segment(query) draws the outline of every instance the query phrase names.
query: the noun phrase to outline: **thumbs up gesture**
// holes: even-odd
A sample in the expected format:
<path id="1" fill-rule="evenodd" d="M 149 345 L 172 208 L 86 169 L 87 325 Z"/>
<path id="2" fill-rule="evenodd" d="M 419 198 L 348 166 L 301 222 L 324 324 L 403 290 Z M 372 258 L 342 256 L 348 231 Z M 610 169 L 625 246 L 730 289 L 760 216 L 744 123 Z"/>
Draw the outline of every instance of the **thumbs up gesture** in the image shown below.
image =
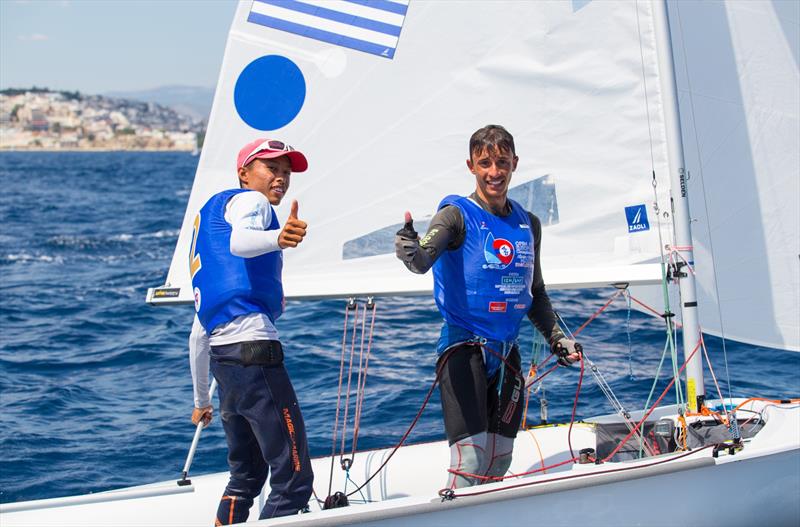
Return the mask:
<path id="1" fill-rule="evenodd" d="M 296 247 L 302 241 L 306 234 L 307 223 L 298 219 L 298 202 L 293 199 L 289 216 L 279 236 L 278 241 L 279 246 L 283 249 L 291 247 Z"/>
<path id="2" fill-rule="evenodd" d="M 405 223 L 403 227 L 396 232 L 395 243 L 396 256 L 402 261 L 409 264 L 414 258 L 419 248 L 418 234 L 413 227 L 413 220 L 410 212 L 406 211 L 404 218 Z"/>

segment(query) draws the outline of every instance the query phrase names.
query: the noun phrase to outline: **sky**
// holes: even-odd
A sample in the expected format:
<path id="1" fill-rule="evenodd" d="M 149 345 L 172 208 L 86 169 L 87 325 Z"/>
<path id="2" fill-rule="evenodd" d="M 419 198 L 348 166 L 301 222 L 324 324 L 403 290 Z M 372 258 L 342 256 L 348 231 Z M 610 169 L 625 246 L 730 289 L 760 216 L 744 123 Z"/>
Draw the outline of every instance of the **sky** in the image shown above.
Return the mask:
<path id="1" fill-rule="evenodd" d="M 47 87 L 56 90 L 76 90 L 88 94 L 99 94 L 111 91 L 132 91 L 172 85 L 215 87 L 228 32 L 236 7 L 235 0 L 0 0 L 0 88 Z"/>

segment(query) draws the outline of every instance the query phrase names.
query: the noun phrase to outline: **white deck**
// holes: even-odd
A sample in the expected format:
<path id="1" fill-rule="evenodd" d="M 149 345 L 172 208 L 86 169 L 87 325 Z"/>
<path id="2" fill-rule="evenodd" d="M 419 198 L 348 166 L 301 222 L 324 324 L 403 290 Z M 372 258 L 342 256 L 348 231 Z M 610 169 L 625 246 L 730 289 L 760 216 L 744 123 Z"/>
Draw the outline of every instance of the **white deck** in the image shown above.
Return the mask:
<path id="1" fill-rule="evenodd" d="M 567 465 L 542 473 L 458 491 L 461 495 L 497 489 L 478 496 L 465 496 L 443 503 L 437 493 L 445 484 L 449 452 L 445 441 L 402 447 L 378 476 L 363 490 L 364 505 L 360 494 L 351 496 L 351 507 L 324 511 L 312 502 L 312 513 L 256 522 L 260 505 L 257 501 L 250 515 L 254 523 L 266 525 L 328 526 L 333 525 L 514 525 L 534 520 L 541 525 L 660 525 L 667 524 L 718 525 L 798 525 L 800 521 L 800 409 L 782 409 L 755 402 L 754 408 L 763 408 L 767 425 L 739 453 L 712 458 L 710 449 L 668 462 L 672 454 L 635 461 L 597 465 Z M 209 525 L 213 520 L 218 501 L 228 479 L 227 472 L 191 477 L 192 486 L 180 488 L 173 481 L 87 496 L 2 505 L 0 523 L 4 527 L 21 525 L 54 526 L 147 525 Z M 517 439 L 511 473 L 526 472 L 569 459 L 565 426 L 551 426 L 520 432 Z M 357 453 L 350 476 L 359 485 L 379 467 L 391 449 Z M 330 458 L 313 459 L 316 495 L 322 499 L 327 496 Z M 576 424 L 572 432 L 573 451 L 595 446 L 594 430 L 591 424 Z M 344 473 L 335 460 L 333 490 L 344 490 Z M 654 411 L 653 419 L 674 414 L 674 406 Z M 86 500 L 103 499 L 96 503 L 70 504 Z M 150 491 L 164 494 L 141 497 Z M 347 493 L 356 488 L 349 482 Z"/>

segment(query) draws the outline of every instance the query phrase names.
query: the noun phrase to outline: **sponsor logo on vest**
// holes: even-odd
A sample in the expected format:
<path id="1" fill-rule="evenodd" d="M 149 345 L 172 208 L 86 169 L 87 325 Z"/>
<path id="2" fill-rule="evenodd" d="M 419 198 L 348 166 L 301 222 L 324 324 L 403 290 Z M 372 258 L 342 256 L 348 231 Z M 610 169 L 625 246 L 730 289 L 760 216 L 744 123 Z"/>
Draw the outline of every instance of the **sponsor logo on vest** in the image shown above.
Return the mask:
<path id="1" fill-rule="evenodd" d="M 496 269 L 504 269 L 513 261 L 515 253 L 514 246 L 508 240 L 500 238 L 495 239 L 491 232 L 487 234 L 484 246 L 484 256 L 487 263 L 483 268 Z"/>
<path id="2" fill-rule="evenodd" d="M 507 302 L 490 302 L 489 305 L 489 312 L 506 312 L 507 308 Z"/>
<path id="3" fill-rule="evenodd" d="M 522 310 L 526 309 L 526 304 L 523 304 L 519 303 L 521 304 L 515 304 L 513 309 Z"/>
<path id="4" fill-rule="evenodd" d="M 628 229 L 629 233 L 645 231 L 650 229 L 649 222 L 647 216 L 646 208 L 644 204 L 626 207 L 625 208 L 625 212 L 628 225 Z"/>

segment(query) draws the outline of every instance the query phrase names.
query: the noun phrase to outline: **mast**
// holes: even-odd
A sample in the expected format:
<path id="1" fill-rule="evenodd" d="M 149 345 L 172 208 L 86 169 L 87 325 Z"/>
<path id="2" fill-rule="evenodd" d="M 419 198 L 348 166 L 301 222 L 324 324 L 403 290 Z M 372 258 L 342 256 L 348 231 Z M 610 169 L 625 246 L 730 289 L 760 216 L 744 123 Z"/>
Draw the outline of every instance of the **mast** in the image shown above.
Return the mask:
<path id="1" fill-rule="evenodd" d="M 659 73 L 664 111 L 673 219 L 676 246 L 672 248 L 680 255 L 672 273 L 678 280 L 680 289 L 682 322 L 683 326 L 682 337 L 685 357 L 688 361 L 686 368 L 686 399 L 689 412 L 696 412 L 703 404 L 705 393 L 703 377 L 702 353 L 698 348 L 700 344 L 700 333 L 695 278 L 689 267 L 694 267 L 693 246 L 690 224 L 690 212 L 679 108 L 667 4 L 666 0 L 652 0 Z"/>

